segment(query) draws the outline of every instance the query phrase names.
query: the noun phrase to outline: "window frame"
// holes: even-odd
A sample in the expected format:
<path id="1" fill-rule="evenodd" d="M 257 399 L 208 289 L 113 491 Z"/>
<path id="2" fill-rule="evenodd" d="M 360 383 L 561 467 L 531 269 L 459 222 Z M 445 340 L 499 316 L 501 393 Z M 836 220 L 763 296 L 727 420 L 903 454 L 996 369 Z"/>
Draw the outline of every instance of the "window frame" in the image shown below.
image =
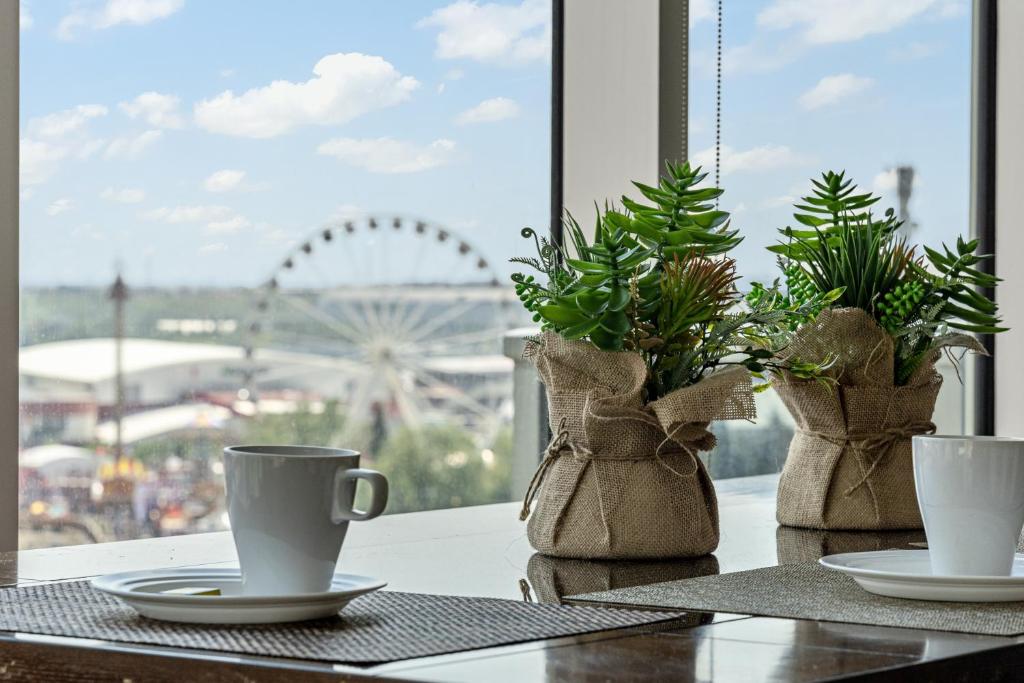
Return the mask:
<path id="1" fill-rule="evenodd" d="M 981 263 L 980 268 L 985 272 L 995 275 L 997 265 L 996 242 L 996 119 L 998 106 L 997 93 L 997 50 L 998 0 L 973 0 L 972 15 L 971 160 L 971 234 L 979 240 L 979 253 L 991 254 L 991 258 Z M 989 356 L 975 355 L 973 368 L 974 376 L 973 396 L 968 395 L 968 400 L 973 399 L 973 433 L 980 435 L 996 435 L 996 384 L 995 365 L 996 335 L 986 334 L 978 338 L 989 352 Z M 986 288 L 981 292 L 991 300 L 996 300 L 995 288 Z"/>
<path id="2" fill-rule="evenodd" d="M 19 328 L 20 285 L 19 274 L 19 96 L 20 2 L 1 2 L 0 7 L 0 439 L 8 445 L 0 450 L 0 552 L 18 548 Z M 995 157 L 997 0 L 973 0 L 971 200 L 972 231 L 981 241 L 981 250 L 987 253 L 995 253 Z M 659 54 L 657 143 L 658 157 L 675 148 L 686 156 L 688 39 L 688 0 L 648 0 L 658 14 Z M 565 42 L 566 4 L 598 9 L 623 0 L 552 0 L 551 151 L 551 238 L 561 244 L 561 213 L 565 204 L 566 130 L 575 128 L 565 102 L 565 65 L 567 50 L 571 58 L 579 47 Z M 994 433 L 996 409 L 994 339 L 984 339 L 994 356 L 976 361 L 973 432 L 981 434 Z M 600 54 L 582 55 L 600 68 Z M 650 159 L 654 175 L 660 168 L 660 159 Z M 601 196 L 607 188 L 596 188 L 591 197 Z M 985 265 L 994 272 L 994 260 Z M 685 77 L 678 78 L 681 67 Z"/>
<path id="3" fill-rule="evenodd" d="M 19 75 L 20 25 L 20 2 L 2 2 L 0 6 L 0 445 L 0 551 L 16 550 L 18 546 L 19 444 L 19 422 L 18 353 L 20 292 L 19 285 Z"/>

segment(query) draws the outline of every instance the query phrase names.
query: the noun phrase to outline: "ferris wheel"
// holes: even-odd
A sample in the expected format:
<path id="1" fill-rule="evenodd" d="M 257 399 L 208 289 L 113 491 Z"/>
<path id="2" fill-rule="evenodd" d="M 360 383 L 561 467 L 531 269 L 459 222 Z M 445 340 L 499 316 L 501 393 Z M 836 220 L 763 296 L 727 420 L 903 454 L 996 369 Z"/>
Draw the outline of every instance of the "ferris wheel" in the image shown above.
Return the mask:
<path id="1" fill-rule="evenodd" d="M 363 216 L 327 224 L 291 247 L 256 293 L 253 315 L 247 326 L 246 357 L 252 361 L 244 382 L 253 398 L 296 387 L 312 388 L 318 395 L 337 400 L 346 416 L 344 436 L 381 419 L 413 427 L 428 423 L 454 423 L 467 427 L 485 441 L 511 413 L 511 361 L 501 355 L 502 335 L 518 323 L 515 291 L 501 280 L 486 256 L 456 231 L 430 222 L 398 216 L 386 217 Z M 287 365 L 285 370 L 264 368 L 265 352 L 293 354 L 317 359 L 309 364 Z"/>

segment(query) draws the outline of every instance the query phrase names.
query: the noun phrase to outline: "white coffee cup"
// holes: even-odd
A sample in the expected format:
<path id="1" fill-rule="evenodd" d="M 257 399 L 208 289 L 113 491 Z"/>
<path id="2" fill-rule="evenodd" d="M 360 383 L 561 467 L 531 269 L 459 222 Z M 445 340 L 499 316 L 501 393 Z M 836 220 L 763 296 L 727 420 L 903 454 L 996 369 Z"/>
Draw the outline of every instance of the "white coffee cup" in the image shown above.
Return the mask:
<path id="1" fill-rule="evenodd" d="M 912 440 L 915 487 L 926 533 L 933 575 L 954 576 L 1007 576 L 1011 573 L 1015 551 L 1024 523 L 1024 439 L 995 437 L 953 436 L 914 436 Z"/>
<path id="2" fill-rule="evenodd" d="M 229 518 L 241 569 L 243 592 L 248 595 L 288 595 L 324 592 L 330 587 L 349 522 L 373 519 L 384 511 L 388 495 L 388 482 L 380 472 L 359 468 L 360 453 L 350 450 L 304 446 L 232 446 L 223 450 Z M 367 511 L 353 510 L 356 485 L 361 478 L 370 486 L 372 497 Z"/>

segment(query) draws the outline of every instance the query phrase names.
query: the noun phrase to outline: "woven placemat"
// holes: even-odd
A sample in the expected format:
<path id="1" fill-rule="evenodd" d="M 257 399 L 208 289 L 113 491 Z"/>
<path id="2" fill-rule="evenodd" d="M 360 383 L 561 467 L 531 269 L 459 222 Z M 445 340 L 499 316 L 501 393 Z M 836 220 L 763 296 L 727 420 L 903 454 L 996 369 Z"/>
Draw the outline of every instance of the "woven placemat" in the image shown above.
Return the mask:
<path id="1" fill-rule="evenodd" d="M 1024 634 L 1024 602 L 985 603 L 939 602 L 890 598 L 869 593 L 858 586 L 852 578 L 813 562 L 775 566 L 747 571 L 639 586 L 577 596 L 566 599 L 574 603 L 598 602 L 608 604 L 717 612 L 935 630 L 999 636 L 1015 636 Z"/>
<path id="2" fill-rule="evenodd" d="M 368 665 L 605 630 L 632 627 L 675 619 L 681 615 L 601 608 L 530 604 L 518 601 L 382 591 L 354 599 L 338 617 L 290 624 L 246 626 L 212 626 L 171 623 L 143 618 L 115 598 L 95 590 L 86 580 L 0 589 L 0 630 L 258 655 L 265 655 L 357 665 Z"/>

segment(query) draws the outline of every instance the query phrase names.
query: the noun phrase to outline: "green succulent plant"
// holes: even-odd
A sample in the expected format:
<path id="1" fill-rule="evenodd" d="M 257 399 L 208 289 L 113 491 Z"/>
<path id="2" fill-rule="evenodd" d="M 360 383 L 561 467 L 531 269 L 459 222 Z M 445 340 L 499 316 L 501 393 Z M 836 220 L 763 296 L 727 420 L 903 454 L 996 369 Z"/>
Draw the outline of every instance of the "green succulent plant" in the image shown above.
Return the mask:
<path id="1" fill-rule="evenodd" d="M 999 279 L 976 268 L 988 256 L 977 254 L 978 241 L 958 238 L 954 250 L 943 244 L 941 251 L 925 246 L 923 258 L 896 233 L 901 224 L 890 208 L 877 220 L 870 209 L 880 198 L 870 193 L 857 193 L 857 186 L 842 173 L 823 173 L 821 181 L 812 180 L 813 192 L 796 205 L 795 220 L 810 229 L 783 228 L 779 231 L 783 239 L 768 249 L 779 255 L 779 267 L 787 278 L 784 292 L 777 279 L 770 287 L 755 282 L 746 298 L 749 305 L 760 305 L 765 298 L 773 296 L 782 304 L 829 292 L 832 299 L 829 305 L 859 308 L 868 312 L 893 337 L 896 357 L 895 382 L 903 385 L 931 352 L 943 346 L 959 345 L 964 333 L 992 334 L 1003 331 L 996 303 L 977 290 L 996 286 Z M 765 333 L 784 335 L 786 331 L 774 329 Z"/>
<path id="2" fill-rule="evenodd" d="M 512 275 L 518 297 L 544 330 L 553 330 L 567 339 L 586 340 L 602 350 L 641 353 L 648 368 L 647 400 L 653 400 L 680 387 L 692 385 L 718 366 L 738 364 L 757 374 L 776 366 L 775 349 L 761 331 L 771 325 L 788 326 L 792 317 L 806 317 L 825 304 L 822 295 L 783 306 L 771 298 L 743 312 L 737 309 L 741 296 L 736 287 L 736 263 L 726 254 L 743 239 L 730 226 L 729 213 L 715 209 L 713 202 L 723 193 L 715 187 L 698 187 L 707 175 L 687 164 L 669 164 L 657 187 L 633 183 L 646 201 L 622 197 L 622 208 L 599 209 L 592 239 L 588 241 L 577 221 L 567 213 L 563 222 L 565 246 L 557 247 L 528 227 L 521 234 L 535 242 L 537 256 L 511 260 L 539 271 L 545 278 L 519 273 Z M 799 367 L 794 372 L 813 372 L 813 367 Z"/>

